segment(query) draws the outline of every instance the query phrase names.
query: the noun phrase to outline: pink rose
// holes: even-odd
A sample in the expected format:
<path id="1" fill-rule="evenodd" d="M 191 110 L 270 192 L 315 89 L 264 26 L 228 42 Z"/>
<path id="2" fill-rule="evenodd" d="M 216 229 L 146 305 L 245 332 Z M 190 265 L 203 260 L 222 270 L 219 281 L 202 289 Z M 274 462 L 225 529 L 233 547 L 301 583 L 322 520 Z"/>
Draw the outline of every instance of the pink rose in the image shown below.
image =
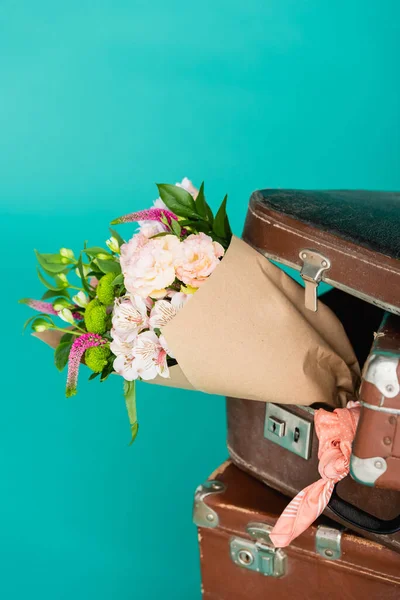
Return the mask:
<path id="1" fill-rule="evenodd" d="M 175 262 L 175 268 L 178 279 L 188 286 L 199 288 L 211 274 L 219 263 L 219 259 L 224 255 L 224 248 L 218 243 L 213 241 L 211 237 L 203 233 L 193 234 L 180 243 L 179 253 Z"/>
<path id="2" fill-rule="evenodd" d="M 148 239 L 142 236 L 147 241 L 143 244 L 139 243 L 131 254 L 127 248 L 123 261 L 121 255 L 121 264 L 127 291 L 143 298 L 163 298 L 167 292 L 166 288 L 172 284 L 176 277 L 174 265 L 181 241 L 174 235 L 167 235 L 159 238 Z"/>

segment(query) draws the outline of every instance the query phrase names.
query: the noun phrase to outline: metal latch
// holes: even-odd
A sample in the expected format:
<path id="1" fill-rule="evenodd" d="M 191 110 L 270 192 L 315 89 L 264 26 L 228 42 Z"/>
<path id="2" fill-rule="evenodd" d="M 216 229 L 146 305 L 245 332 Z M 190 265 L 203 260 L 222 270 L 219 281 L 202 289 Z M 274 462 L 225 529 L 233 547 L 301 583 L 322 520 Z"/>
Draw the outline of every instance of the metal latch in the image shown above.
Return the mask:
<path id="1" fill-rule="evenodd" d="M 302 249 L 299 254 L 303 264 L 300 274 L 304 281 L 305 285 L 305 307 L 316 313 L 317 309 L 317 287 L 322 278 L 323 273 L 332 266 L 329 259 L 317 251 L 309 249 Z"/>
<path id="2" fill-rule="evenodd" d="M 231 557 L 234 563 L 241 567 L 249 570 L 258 572 L 266 576 L 275 577 L 280 577 L 284 575 L 286 571 L 286 555 L 281 549 L 277 549 L 272 546 L 269 536 L 272 527 L 262 523 L 250 523 L 247 528 L 247 532 L 253 540 L 244 539 L 235 537 L 230 539 L 230 549 Z"/>
<path id="3" fill-rule="evenodd" d="M 205 503 L 205 498 L 211 495 L 224 492 L 226 487 L 221 481 L 215 480 L 209 480 L 197 488 L 195 494 L 193 510 L 193 521 L 195 525 L 199 527 L 214 528 L 218 527 L 219 523 L 219 518 L 217 513 Z"/>
<path id="4" fill-rule="evenodd" d="M 340 530 L 324 526 L 320 526 L 317 528 L 316 539 L 316 552 L 320 555 L 329 560 L 338 560 L 341 556 L 341 543 L 342 531 Z"/>
<path id="5" fill-rule="evenodd" d="M 264 432 L 264 437 L 276 444 L 307 460 L 310 456 L 312 436 L 312 423 L 285 409 L 278 405 L 266 403 L 266 412 Z"/>

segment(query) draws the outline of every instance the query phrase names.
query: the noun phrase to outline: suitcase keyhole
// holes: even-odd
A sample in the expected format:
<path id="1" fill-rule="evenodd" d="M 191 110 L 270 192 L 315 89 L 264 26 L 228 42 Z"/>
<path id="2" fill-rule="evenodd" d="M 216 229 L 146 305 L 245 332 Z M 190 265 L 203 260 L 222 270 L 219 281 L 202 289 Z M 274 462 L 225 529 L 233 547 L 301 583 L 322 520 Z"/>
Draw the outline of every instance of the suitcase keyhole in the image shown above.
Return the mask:
<path id="1" fill-rule="evenodd" d="M 298 427 L 296 427 L 294 431 L 294 442 L 296 442 L 297 443 L 300 437 L 300 431 Z"/>

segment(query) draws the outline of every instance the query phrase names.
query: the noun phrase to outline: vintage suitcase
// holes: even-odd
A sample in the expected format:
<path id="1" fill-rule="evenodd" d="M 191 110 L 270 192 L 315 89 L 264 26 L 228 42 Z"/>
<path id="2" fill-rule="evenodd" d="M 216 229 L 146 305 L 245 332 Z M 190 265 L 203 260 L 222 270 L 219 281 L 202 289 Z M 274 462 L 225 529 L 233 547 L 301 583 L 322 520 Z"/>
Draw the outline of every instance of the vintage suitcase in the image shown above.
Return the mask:
<path id="1" fill-rule="evenodd" d="M 362 407 L 351 458 L 350 471 L 353 478 L 360 483 L 381 488 L 400 490 L 400 331 L 400 318 L 387 314 L 384 319 L 381 327 L 377 333 L 370 355 L 365 365 L 362 384 L 360 388 L 359 397 Z"/>
<path id="2" fill-rule="evenodd" d="M 305 301 L 312 311 L 316 308 L 316 287 L 321 279 L 337 287 L 321 298 L 339 317 L 353 345 L 360 365 L 365 363 L 374 337 L 387 310 L 398 315 L 400 310 L 400 194 L 355 192 L 305 192 L 266 190 L 252 195 L 243 236 L 246 241 L 268 257 L 301 270 L 306 286 Z M 313 433 L 313 410 L 301 407 L 279 406 L 244 400 L 227 399 L 228 427 L 228 446 L 231 457 L 238 466 L 291 497 L 318 478 L 318 441 Z M 400 550 L 400 497 L 399 493 L 367 488 L 348 477 L 338 485 L 326 514 L 373 539 L 378 535 L 380 542 Z M 400 316 L 392 316 L 393 327 L 398 333 L 391 342 L 400 346 Z M 296 387 L 293 381 L 293 394 L 295 399 Z"/>
<path id="3" fill-rule="evenodd" d="M 267 598 L 280 599 L 294 598 L 298 600 L 344 600 L 382 599 L 393 600 L 400 597 L 400 555 L 376 543 L 349 533 L 323 517 L 285 549 L 275 549 L 270 545 L 269 532 L 285 506 L 287 500 L 284 496 L 259 482 L 228 462 L 213 474 L 210 480 L 196 490 L 194 508 L 194 521 L 198 528 L 198 534 L 201 562 L 203 600 L 243 600 Z"/>

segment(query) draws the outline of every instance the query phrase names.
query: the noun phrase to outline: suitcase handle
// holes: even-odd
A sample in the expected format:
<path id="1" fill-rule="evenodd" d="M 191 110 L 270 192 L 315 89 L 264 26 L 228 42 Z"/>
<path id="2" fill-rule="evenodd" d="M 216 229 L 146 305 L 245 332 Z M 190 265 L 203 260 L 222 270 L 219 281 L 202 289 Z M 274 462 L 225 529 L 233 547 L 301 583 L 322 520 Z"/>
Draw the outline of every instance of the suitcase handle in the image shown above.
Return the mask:
<path id="1" fill-rule="evenodd" d="M 338 496 L 335 485 L 333 493 L 328 506 L 334 514 L 352 525 L 374 534 L 385 535 L 393 534 L 400 531 L 400 515 L 390 520 L 382 520 L 358 508 Z"/>

